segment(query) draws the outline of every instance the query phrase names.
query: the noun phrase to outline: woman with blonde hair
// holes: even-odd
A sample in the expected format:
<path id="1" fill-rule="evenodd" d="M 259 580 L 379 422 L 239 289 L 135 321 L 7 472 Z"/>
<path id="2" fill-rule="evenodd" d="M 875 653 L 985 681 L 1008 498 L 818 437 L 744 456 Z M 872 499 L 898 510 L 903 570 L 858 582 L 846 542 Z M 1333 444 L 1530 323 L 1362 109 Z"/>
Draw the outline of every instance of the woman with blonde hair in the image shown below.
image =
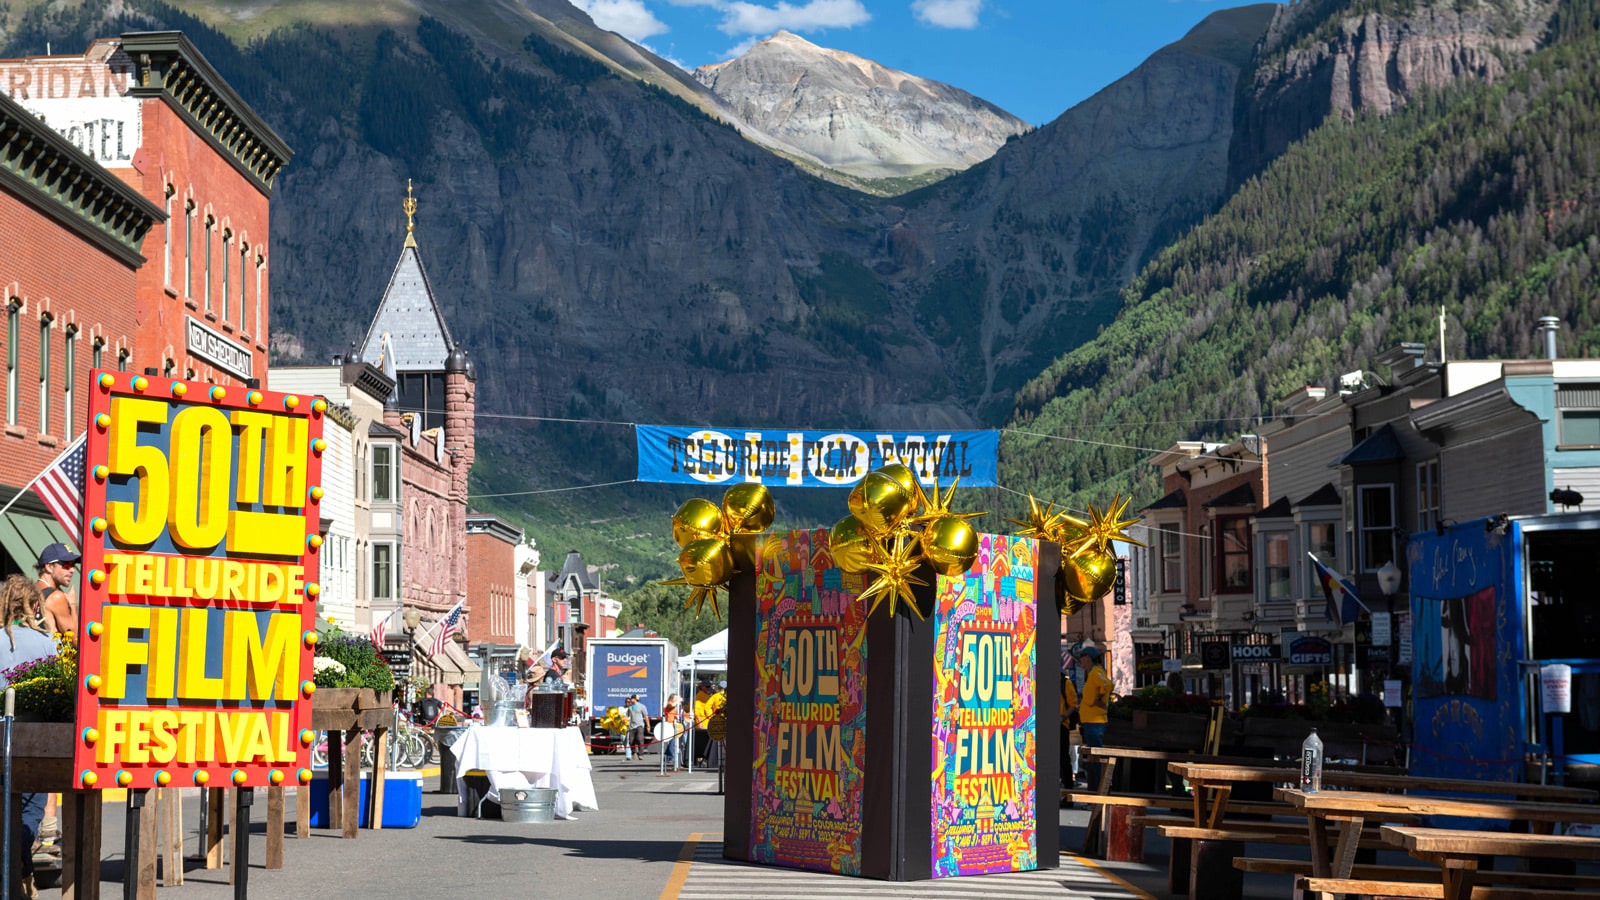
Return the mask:
<path id="1" fill-rule="evenodd" d="M 5 639 L 0 640 L 0 689 L 7 688 L 9 681 L 3 673 L 18 665 L 56 654 L 55 642 L 35 624 L 35 611 L 41 601 L 40 591 L 33 582 L 21 575 L 14 574 L 7 577 L 0 591 L 0 607 L 4 613 Z M 23 896 L 35 896 L 32 886 L 33 868 L 33 853 L 46 811 L 44 793 L 19 793 L 22 827 L 14 837 L 13 857 L 22 860 Z"/>
<path id="2" fill-rule="evenodd" d="M 35 610 L 40 602 L 40 593 L 37 587 L 23 575 L 12 574 L 0 589 L 0 607 L 3 611 L 7 640 L 0 643 L 0 673 L 24 662 L 52 655 L 56 652 L 54 641 L 36 625 Z M 0 688 L 6 685 L 6 679 L 0 674 Z"/>

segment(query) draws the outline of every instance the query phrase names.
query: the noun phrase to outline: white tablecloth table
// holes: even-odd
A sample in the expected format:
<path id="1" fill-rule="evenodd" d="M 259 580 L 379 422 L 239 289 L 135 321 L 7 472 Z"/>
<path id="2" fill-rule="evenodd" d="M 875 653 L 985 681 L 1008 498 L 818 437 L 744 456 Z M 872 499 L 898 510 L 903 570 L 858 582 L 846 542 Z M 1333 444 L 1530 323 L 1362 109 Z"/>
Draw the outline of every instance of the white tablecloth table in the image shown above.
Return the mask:
<path id="1" fill-rule="evenodd" d="M 473 728 L 460 738 L 452 748 L 457 760 L 457 779 L 458 795 L 467 816 L 477 816 L 477 809 L 467 809 L 465 803 L 468 793 L 465 781 L 467 771 L 520 772 L 533 787 L 556 789 L 555 816 L 565 819 L 576 809 L 599 810 L 591 775 L 592 766 L 579 729 L 574 727 L 560 729 L 481 726 Z"/>

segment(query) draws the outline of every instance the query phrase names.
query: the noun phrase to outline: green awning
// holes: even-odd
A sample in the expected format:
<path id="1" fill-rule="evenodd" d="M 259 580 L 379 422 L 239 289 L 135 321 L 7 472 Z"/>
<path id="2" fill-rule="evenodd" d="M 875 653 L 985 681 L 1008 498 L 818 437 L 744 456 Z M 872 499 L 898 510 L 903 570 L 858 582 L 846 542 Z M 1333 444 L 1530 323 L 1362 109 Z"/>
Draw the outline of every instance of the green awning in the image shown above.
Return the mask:
<path id="1" fill-rule="evenodd" d="M 62 542 L 71 547 L 77 544 L 53 518 L 43 518 L 13 511 L 0 516 L 0 546 L 11 559 L 16 569 L 25 573 L 33 572 L 43 550 L 51 543 Z"/>

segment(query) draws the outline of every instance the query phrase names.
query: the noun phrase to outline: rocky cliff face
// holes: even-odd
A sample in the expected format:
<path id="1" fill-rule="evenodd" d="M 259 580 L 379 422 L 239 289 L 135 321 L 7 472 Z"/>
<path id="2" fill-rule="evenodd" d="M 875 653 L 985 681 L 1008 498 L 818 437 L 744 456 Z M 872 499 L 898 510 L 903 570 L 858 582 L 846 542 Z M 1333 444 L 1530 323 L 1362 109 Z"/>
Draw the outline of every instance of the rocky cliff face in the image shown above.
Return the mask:
<path id="1" fill-rule="evenodd" d="M 696 68 L 693 76 L 725 102 L 738 121 L 830 167 L 864 178 L 914 175 L 941 169 L 961 170 L 990 157 L 1009 137 L 1027 131 L 1027 124 L 986 101 L 953 87 L 895 70 L 848 53 L 820 47 L 782 30 L 732 61 Z"/>
<path id="2" fill-rule="evenodd" d="M 1016 389 L 1087 338 L 1120 310 L 1119 291 L 1140 265 L 1225 199 L 1241 121 L 1258 163 L 1348 97 L 1351 110 L 1375 108 L 1453 66 L 1485 78 L 1506 31 L 1458 12 L 1404 20 L 1433 22 L 1429 45 L 1421 27 L 1361 20 L 1347 33 L 1334 3 L 1266 4 L 1218 12 L 1125 77 L 1048 125 L 1015 138 L 966 172 L 890 201 L 814 179 L 706 114 L 704 87 L 677 80 L 650 54 L 604 32 L 559 0 L 466 4 L 411 0 L 450 27 L 412 22 L 375 44 L 304 31 L 236 47 L 177 14 L 128 26 L 192 28 L 204 53 L 297 151 L 273 197 L 273 330 L 280 348 L 322 361 L 362 334 L 401 248 L 404 182 L 414 177 L 421 206 L 416 230 L 432 284 L 478 371 L 483 412 L 632 421 L 943 426 L 1000 421 Z M 1549 5 L 1528 3 L 1528 34 Z M 185 5 L 227 22 L 206 0 Z"/>
<path id="3" fill-rule="evenodd" d="M 1555 0 L 1475 0 L 1447 5 L 1419 3 L 1392 13 L 1368 11 L 1348 14 L 1339 9 L 1351 4 L 1322 1 L 1280 6 L 1258 51 L 1256 64 L 1238 105 L 1238 137 L 1231 157 L 1235 183 L 1259 171 L 1291 143 L 1335 114 L 1348 121 L 1359 113 L 1385 114 L 1404 104 L 1416 91 L 1443 86 L 1459 79 L 1496 80 L 1539 45 L 1559 5 Z"/>

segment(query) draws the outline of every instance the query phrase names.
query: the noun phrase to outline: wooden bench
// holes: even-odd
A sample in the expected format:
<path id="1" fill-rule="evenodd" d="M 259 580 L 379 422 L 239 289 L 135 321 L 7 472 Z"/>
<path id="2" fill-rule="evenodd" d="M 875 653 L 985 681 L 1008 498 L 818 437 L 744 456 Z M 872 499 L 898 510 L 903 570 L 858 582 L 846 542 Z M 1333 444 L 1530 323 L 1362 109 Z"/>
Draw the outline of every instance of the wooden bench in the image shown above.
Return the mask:
<path id="1" fill-rule="evenodd" d="M 1302 892 L 1381 897 L 1426 898 L 1424 900 L 1442 900 L 1446 897 L 1444 885 L 1438 882 L 1373 880 L 1357 878 L 1320 878 L 1300 875 L 1296 880 L 1296 888 Z M 1582 888 L 1560 889 L 1551 886 L 1529 887 L 1507 886 L 1496 884 L 1475 884 L 1470 889 L 1470 900 L 1547 900 L 1565 893 L 1577 894 Z"/>
<path id="2" fill-rule="evenodd" d="M 1275 844 L 1305 847 L 1309 840 L 1309 826 L 1303 822 L 1224 821 L 1220 827 L 1201 827 L 1179 817 L 1137 816 L 1133 821 L 1157 828 L 1170 842 L 1168 890 L 1174 894 L 1187 895 L 1193 900 L 1205 900 L 1241 897 L 1243 890 L 1243 869 L 1234 865 L 1234 860 L 1244 857 L 1246 844 Z M 1363 829 L 1357 846 L 1364 849 L 1378 849 L 1388 846 L 1377 829 Z"/>
<path id="3" fill-rule="evenodd" d="M 1528 887 L 1541 887 L 1559 890 L 1600 890 L 1600 876 L 1556 874 L 1516 871 L 1482 870 L 1476 874 L 1476 880 L 1488 884 Z M 1438 884 L 1438 870 L 1432 866 L 1403 865 L 1355 865 L 1349 879 L 1364 881 L 1404 882 L 1423 880 Z M 1275 858 L 1241 857 L 1234 859 L 1234 867 L 1246 872 L 1266 874 L 1280 874 L 1313 877 L 1310 861 Z"/>

